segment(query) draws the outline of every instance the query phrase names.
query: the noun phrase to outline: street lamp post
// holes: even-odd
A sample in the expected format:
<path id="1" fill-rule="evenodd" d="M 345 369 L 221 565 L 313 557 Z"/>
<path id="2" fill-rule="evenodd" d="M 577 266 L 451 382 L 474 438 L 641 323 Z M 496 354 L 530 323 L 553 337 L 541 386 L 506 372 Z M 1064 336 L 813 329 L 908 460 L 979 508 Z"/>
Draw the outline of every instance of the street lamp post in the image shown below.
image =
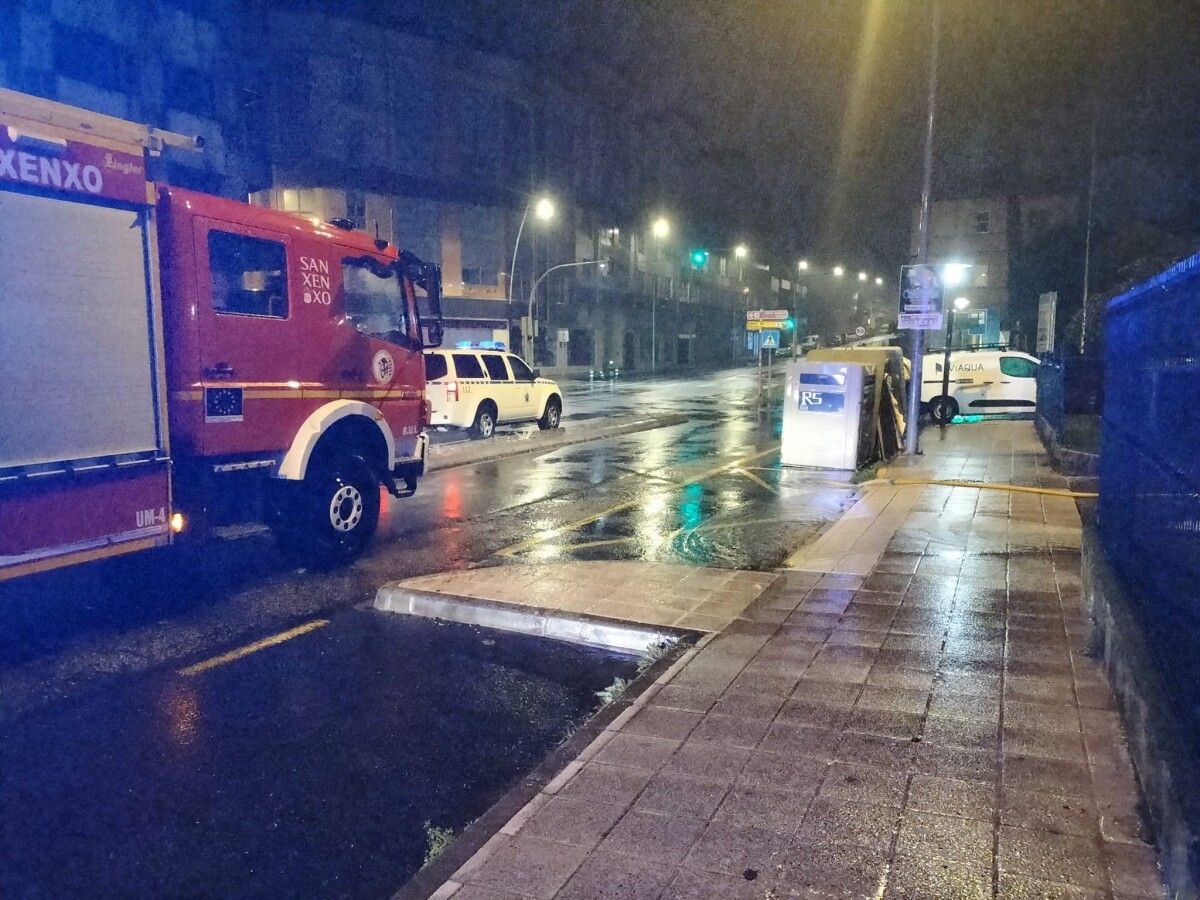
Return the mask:
<path id="1" fill-rule="evenodd" d="M 534 304 L 537 290 L 541 283 L 552 273 L 562 269 L 579 267 L 591 265 L 606 265 L 609 261 L 607 257 L 599 260 L 587 260 L 560 264 L 550 267 L 537 278 L 532 285 L 528 301 L 528 320 L 531 326 L 531 333 L 533 329 Z"/>
<path id="2" fill-rule="evenodd" d="M 516 261 L 523 230 L 531 208 L 534 210 L 535 217 L 540 221 L 548 221 L 554 217 L 556 210 L 553 202 L 547 195 L 536 199 L 530 198 L 525 207 L 514 243 L 513 255 L 508 276 L 508 301 L 512 302 L 513 284 Z"/>
<path id="3" fill-rule="evenodd" d="M 960 296 L 954 300 L 953 307 L 947 310 L 947 322 L 946 326 L 941 397 L 942 397 L 943 407 L 938 416 L 941 420 L 940 424 L 948 424 L 950 417 L 949 392 L 950 372 L 955 312 L 965 310 L 969 304 L 968 297 Z"/>
<path id="4" fill-rule="evenodd" d="M 934 131 L 938 82 L 938 55 L 940 35 L 940 0 L 932 0 L 932 27 L 927 107 L 917 262 L 923 265 L 928 264 L 930 241 L 930 227 Z M 915 328 L 912 332 L 911 373 L 905 439 L 905 453 L 912 456 L 918 453 L 919 416 L 921 407 L 923 355 L 924 351 L 924 331 Z"/>
<path id="5" fill-rule="evenodd" d="M 659 217 L 652 224 L 651 230 L 654 241 L 654 250 L 652 288 L 651 354 L 651 369 L 652 373 L 656 372 L 657 350 L 656 316 L 658 285 L 658 260 L 660 253 L 660 241 L 668 236 L 670 232 L 670 223 L 665 217 Z"/>

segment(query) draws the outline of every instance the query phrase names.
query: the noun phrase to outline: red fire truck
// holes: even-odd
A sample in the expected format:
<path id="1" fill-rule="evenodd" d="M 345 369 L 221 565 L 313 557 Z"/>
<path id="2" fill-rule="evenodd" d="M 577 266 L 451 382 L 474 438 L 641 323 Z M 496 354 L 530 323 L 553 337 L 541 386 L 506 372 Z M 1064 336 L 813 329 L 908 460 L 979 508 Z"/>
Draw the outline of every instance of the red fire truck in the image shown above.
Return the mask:
<path id="1" fill-rule="evenodd" d="M 169 543 L 179 534 L 202 534 L 209 526 L 257 520 L 270 524 L 284 548 L 313 563 L 337 565 L 361 553 L 377 525 L 382 486 L 398 496 L 410 495 L 424 471 L 428 406 L 424 399 L 423 348 L 441 344 L 440 270 L 340 222 L 322 223 L 154 182 L 150 173 L 164 147 L 196 147 L 193 139 L 0 89 L 0 580 Z"/>

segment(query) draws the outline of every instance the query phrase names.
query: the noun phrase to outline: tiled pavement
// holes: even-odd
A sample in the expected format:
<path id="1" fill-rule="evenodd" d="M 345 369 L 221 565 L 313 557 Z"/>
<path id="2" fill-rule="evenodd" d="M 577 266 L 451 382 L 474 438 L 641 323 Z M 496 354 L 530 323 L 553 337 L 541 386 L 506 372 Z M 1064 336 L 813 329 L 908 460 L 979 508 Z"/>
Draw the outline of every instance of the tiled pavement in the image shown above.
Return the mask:
<path id="1" fill-rule="evenodd" d="M 903 488 L 906 510 L 881 528 L 859 530 L 869 548 L 808 557 L 813 569 L 783 574 L 728 627 L 674 667 L 434 895 L 465 900 L 519 898 L 755 898 L 808 897 L 961 898 L 1122 898 L 1162 896 L 1156 857 L 1138 813 L 1138 794 L 1111 693 L 1098 666 L 1081 652 L 1089 629 L 1079 584 L 1079 522 L 1071 499 L 930 486 Z M 939 476 L 1033 485 L 1055 485 L 1028 423 L 995 423 L 951 429 L 944 443 L 927 435 L 925 471 Z M 864 575 L 829 573 L 847 557 L 879 556 Z"/>

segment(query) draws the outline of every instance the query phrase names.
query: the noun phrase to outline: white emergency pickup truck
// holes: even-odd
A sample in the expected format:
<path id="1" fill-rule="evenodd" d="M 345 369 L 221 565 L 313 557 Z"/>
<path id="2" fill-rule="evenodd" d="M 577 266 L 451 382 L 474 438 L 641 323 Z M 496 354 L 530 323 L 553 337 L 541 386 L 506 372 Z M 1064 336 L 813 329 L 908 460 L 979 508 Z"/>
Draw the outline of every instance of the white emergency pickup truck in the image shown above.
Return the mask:
<path id="1" fill-rule="evenodd" d="M 556 382 L 542 377 L 519 357 L 505 350 L 501 342 L 462 343 L 451 349 L 430 350 L 425 353 L 426 398 L 431 407 L 430 427 L 469 430 L 473 437 L 490 439 L 498 425 L 535 421 L 542 430 L 558 428 L 563 410 L 562 392 Z"/>

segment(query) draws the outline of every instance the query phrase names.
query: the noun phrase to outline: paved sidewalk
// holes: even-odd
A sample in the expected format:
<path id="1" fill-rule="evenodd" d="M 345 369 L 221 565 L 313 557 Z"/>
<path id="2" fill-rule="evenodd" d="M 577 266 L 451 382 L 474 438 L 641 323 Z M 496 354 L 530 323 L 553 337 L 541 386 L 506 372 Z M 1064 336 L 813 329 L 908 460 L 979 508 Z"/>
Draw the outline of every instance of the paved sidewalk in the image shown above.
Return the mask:
<path id="1" fill-rule="evenodd" d="M 1156 857 L 1138 813 L 1138 795 L 1111 693 L 1099 667 L 1081 652 L 1090 631 L 1079 582 L 1079 521 L 1070 498 L 950 487 L 881 485 L 778 578 L 721 633 L 690 652 L 434 895 L 465 900 L 513 898 L 779 898 L 783 897 L 946 898 L 1122 898 L 1162 896 Z M 924 473 L 937 476 L 1057 487 L 1029 422 L 967 425 L 925 435 Z"/>

